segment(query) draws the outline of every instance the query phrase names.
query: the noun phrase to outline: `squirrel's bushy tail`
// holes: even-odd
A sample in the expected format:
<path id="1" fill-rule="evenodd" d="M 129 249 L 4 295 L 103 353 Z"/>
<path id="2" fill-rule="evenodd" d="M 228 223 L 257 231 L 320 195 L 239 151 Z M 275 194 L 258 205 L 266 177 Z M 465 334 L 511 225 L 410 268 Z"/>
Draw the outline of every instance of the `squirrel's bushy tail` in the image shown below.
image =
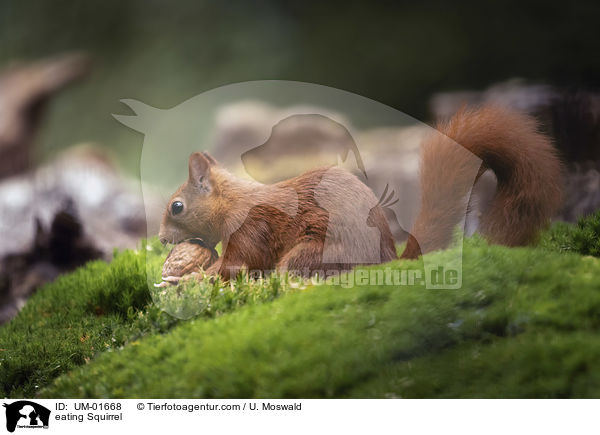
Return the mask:
<path id="1" fill-rule="evenodd" d="M 474 182 L 473 177 L 473 154 L 483 161 L 477 174 L 476 179 L 487 169 L 491 169 L 497 177 L 497 191 L 490 207 L 481 215 L 479 231 L 491 242 L 512 246 L 528 244 L 534 240 L 539 229 L 546 224 L 561 203 L 561 163 L 548 137 L 538 131 L 537 122 L 530 116 L 500 107 L 488 106 L 474 110 L 462 109 L 447 122 L 437 126 L 437 132 L 424 141 L 422 148 L 421 177 L 422 198 L 420 210 L 401 258 L 416 258 L 422 253 L 446 247 L 452 239 L 454 228 L 464 218 L 465 204 Z"/>

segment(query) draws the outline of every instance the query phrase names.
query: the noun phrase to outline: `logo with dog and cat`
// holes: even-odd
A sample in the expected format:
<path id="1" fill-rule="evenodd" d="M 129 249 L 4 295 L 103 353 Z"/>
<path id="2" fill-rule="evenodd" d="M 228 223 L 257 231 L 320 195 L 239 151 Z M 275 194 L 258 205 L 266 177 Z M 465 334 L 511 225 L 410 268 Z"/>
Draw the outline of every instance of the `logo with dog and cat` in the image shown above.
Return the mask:
<path id="1" fill-rule="evenodd" d="M 419 283 L 428 289 L 457 289 L 462 287 L 462 240 L 479 225 L 479 204 L 485 202 L 488 186 L 476 183 L 482 160 L 434 128 L 384 104 L 345 91 L 309 83 L 285 81 L 255 81 L 228 85 L 199 94 L 173 107 L 161 109 L 130 99 L 121 100 L 134 114 L 113 115 L 119 122 L 144 135 L 140 166 L 141 182 L 149 240 L 156 238 L 165 245 L 174 245 L 160 272 L 151 255 L 146 257 L 148 284 L 154 302 L 179 319 L 192 317 L 208 307 L 212 292 L 211 280 L 203 280 L 197 293 L 184 291 L 186 286 L 202 279 L 202 270 L 212 273 L 218 269 L 225 280 L 247 269 L 247 276 L 273 276 L 272 272 L 303 277 L 345 277 L 353 274 L 338 274 L 397 259 L 396 247 L 405 244 L 411 258 L 451 245 L 454 249 L 421 257 L 421 264 L 415 265 L 414 280 L 409 277 L 405 284 Z M 461 180 L 450 190 L 437 188 L 445 182 L 443 172 L 428 185 L 421 185 L 421 142 L 435 137 L 460 164 Z M 430 237 L 418 224 L 421 215 L 436 216 L 429 208 L 452 209 L 451 224 L 430 223 L 445 230 L 443 236 Z M 405 285 L 401 269 L 391 268 L 390 278 L 369 275 L 368 282 L 373 285 Z M 162 253 L 162 248 L 150 246 L 145 249 Z"/>
<path id="2" fill-rule="evenodd" d="M 49 420 L 51 411 L 45 407 L 37 403 L 26 400 L 21 400 L 8 404 L 2 404 L 5 408 L 6 422 L 6 427 L 7 431 L 12 433 L 17 429 L 47 429 L 49 426 Z"/>

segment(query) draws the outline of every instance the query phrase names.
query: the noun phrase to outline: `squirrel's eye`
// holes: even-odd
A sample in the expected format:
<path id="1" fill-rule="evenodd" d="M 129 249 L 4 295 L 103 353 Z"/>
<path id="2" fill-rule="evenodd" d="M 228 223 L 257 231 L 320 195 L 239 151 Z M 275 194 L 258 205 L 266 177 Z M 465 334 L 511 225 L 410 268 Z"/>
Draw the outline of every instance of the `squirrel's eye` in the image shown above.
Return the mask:
<path id="1" fill-rule="evenodd" d="M 172 214 L 175 215 L 176 215 L 182 212 L 184 208 L 184 206 L 182 202 L 180 201 L 174 201 L 171 205 Z"/>

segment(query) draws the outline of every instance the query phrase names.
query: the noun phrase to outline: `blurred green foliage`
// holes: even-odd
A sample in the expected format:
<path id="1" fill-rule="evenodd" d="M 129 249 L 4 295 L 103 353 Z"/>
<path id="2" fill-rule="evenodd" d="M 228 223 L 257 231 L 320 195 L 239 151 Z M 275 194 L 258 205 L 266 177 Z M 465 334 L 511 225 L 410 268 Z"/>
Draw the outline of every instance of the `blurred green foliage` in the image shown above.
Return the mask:
<path id="1" fill-rule="evenodd" d="M 233 82 L 262 79 L 282 79 L 312 82 L 332 86 L 370 97 L 421 119 L 427 118 L 427 101 L 432 93 L 449 89 L 482 88 L 495 81 L 516 77 L 569 86 L 598 86 L 600 78 L 599 33 L 597 25 L 599 2 L 531 1 L 480 2 L 472 0 L 456 3 L 436 1 L 416 2 L 361 2 L 227 1 L 172 2 L 133 0 L 77 1 L 5 0 L 0 3 L 0 63 L 5 65 L 17 59 L 32 59 L 67 50 L 80 49 L 90 52 L 95 60 L 95 70 L 85 83 L 68 91 L 55 102 L 49 123 L 42 137 L 42 157 L 77 142 L 97 142 L 116 149 L 118 160 L 135 172 L 142 136 L 121 126 L 110 117 L 110 113 L 128 113 L 118 99 L 133 98 L 161 108 L 168 108 L 204 91 Z"/>

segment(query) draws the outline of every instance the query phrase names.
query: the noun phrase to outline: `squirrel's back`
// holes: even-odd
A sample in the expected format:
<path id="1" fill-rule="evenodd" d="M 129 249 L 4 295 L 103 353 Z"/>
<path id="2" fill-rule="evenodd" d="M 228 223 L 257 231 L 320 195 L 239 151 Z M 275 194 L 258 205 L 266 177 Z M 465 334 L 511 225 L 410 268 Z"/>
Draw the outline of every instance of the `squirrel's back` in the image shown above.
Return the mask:
<path id="1" fill-rule="evenodd" d="M 291 179 L 271 185 L 252 184 L 252 190 L 227 188 L 227 201 L 218 208 L 224 220 L 227 215 L 244 215 L 243 221 L 234 231 L 224 234 L 223 257 L 215 267 L 217 272 L 226 277 L 230 277 L 232 265 L 244 266 L 250 270 L 270 270 L 274 269 L 305 275 L 345 270 L 361 264 L 375 264 L 389 261 L 397 257 L 391 231 L 377 199 L 371 190 L 352 173 L 337 167 L 327 167 L 312 170 Z M 220 191 L 225 191 L 225 181 L 239 183 L 233 175 L 219 169 Z"/>
<path id="2" fill-rule="evenodd" d="M 317 228 L 320 234 L 312 234 L 323 242 L 323 254 L 322 263 L 327 264 L 335 264 L 352 265 L 384 262 L 396 258 L 395 247 L 389 226 L 377 198 L 368 186 L 367 186 L 354 175 L 344 169 L 335 166 L 312 170 L 292 179 L 279 183 L 283 187 L 292 187 L 297 191 L 299 200 L 297 226 L 301 231 L 299 238 L 305 237 L 305 233 L 314 233 Z M 326 225 L 313 225 L 312 219 L 323 214 L 326 215 Z M 315 214 L 315 209 L 321 210 Z"/>

